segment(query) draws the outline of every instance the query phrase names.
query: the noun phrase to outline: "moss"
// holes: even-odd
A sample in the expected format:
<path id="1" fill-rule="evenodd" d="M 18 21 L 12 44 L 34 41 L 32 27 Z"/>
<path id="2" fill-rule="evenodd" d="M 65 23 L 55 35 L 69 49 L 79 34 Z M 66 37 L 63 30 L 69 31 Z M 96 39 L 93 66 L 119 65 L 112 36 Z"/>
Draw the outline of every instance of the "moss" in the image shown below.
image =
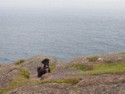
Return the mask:
<path id="1" fill-rule="evenodd" d="M 0 94 L 8 94 L 8 92 L 19 87 L 24 85 L 28 83 L 29 81 L 29 80 L 23 77 L 19 77 L 21 76 L 17 77 L 11 80 L 11 83 L 10 81 L 9 85 L 2 89 L 0 89 Z"/>
<path id="2" fill-rule="evenodd" d="M 85 71 L 81 72 L 80 75 L 91 75 L 104 74 L 108 74 L 117 73 L 121 73 L 125 72 L 125 63 L 98 63 L 100 64 L 96 64 L 93 66 L 93 70 Z"/>
<path id="3" fill-rule="evenodd" d="M 68 84 L 75 85 L 76 84 L 82 79 L 78 78 L 68 78 L 70 79 L 58 80 L 54 80 L 42 81 L 36 81 L 31 84 L 35 84 L 33 85 L 41 84 L 52 83 L 65 84 L 63 83 Z"/>
<path id="4" fill-rule="evenodd" d="M 14 63 L 17 65 L 24 63 L 25 60 L 22 59 L 17 61 Z"/>
<path id="5" fill-rule="evenodd" d="M 20 75 L 21 75 L 26 78 L 29 78 L 30 76 L 30 75 L 29 71 L 25 70 L 27 69 L 21 68 L 18 70 L 20 71 Z"/>
<path id="6" fill-rule="evenodd" d="M 87 58 L 90 62 L 94 62 L 98 60 L 99 57 L 97 56 L 90 56 L 92 57 L 87 57 Z"/>
<path id="7" fill-rule="evenodd" d="M 65 67 L 68 68 L 74 68 L 82 70 L 87 70 L 88 68 L 88 66 L 84 64 L 71 64 Z"/>

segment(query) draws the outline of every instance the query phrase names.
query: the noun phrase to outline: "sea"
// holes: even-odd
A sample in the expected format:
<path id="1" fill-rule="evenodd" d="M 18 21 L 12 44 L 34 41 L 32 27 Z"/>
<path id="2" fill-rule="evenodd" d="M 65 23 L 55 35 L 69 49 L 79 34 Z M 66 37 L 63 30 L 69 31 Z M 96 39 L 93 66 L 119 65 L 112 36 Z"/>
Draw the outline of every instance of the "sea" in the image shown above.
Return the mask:
<path id="1" fill-rule="evenodd" d="M 125 51 L 125 13 L 120 12 L 104 11 L 97 11 L 89 10 L 91 11 L 83 10 L 42 10 L 18 9 L 0 9 L 0 63 L 7 64 L 13 63 L 17 60 L 22 59 L 27 59 L 37 55 L 43 55 L 52 56 L 58 59 L 59 60 L 66 61 L 71 59 L 75 57 L 84 56 L 101 55 L 120 52 Z"/>

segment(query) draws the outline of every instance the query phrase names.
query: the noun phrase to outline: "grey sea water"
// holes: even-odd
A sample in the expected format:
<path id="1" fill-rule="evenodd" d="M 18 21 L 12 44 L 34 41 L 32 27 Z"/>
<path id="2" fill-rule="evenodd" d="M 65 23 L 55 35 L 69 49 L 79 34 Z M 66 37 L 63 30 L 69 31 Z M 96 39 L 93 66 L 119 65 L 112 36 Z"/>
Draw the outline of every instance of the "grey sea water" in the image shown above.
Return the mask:
<path id="1" fill-rule="evenodd" d="M 0 13 L 0 62 L 3 63 L 10 63 L 18 59 L 28 58 L 37 55 L 48 55 L 53 56 L 60 60 L 68 60 L 74 57 L 78 56 L 95 55 L 99 55 L 111 53 L 116 52 L 125 51 L 125 15 L 116 13 L 109 13 L 97 12 L 69 11 L 30 11 L 3 10 L 1 8 Z"/>

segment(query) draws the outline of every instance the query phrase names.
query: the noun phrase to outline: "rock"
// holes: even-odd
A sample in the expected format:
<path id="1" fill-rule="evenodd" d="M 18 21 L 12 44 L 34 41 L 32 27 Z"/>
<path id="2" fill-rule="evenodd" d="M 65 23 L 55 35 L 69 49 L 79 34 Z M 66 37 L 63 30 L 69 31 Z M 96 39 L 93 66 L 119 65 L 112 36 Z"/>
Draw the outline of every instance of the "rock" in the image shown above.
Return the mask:
<path id="1" fill-rule="evenodd" d="M 31 73 L 29 74 L 35 74 L 37 69 L 37 67 L 41 66 L 42 65 L 41 62 L 43 60 L 46 58 L 50 60 L 50 65 L 55 65 L 59 62 L 57 60 L 52 57 L 48 56 L 39 56 L 41 55 L 37 56 L 31 58 L 27 60 L 25 60 L 25 62 L 20 65 L 22 67 L 26 69 Z"/>
<path id="2" fill-rule="evenodd" d="M 32 86 L 29 85 L 21 87 L 8 93 L 9 94 L 124 94 L 125 90 L 125 84 L 123 84 L 125 83 L 121 84 L 113 85 L 115 84 L 107 85 L 97 85 L 93 86 L 79 87 L 66 84 L 56 84 L 52 83 L 54 84 L 44 84 Z"/>
<path id="3" fill-rule="evenodd" d="M 27 69 L 28 73 L 29 71 L 31 76 L 32 75 L 36 73 L 37 67 L 41 66 L 41 61 L 46 58 L 50 60 L 50 65 L 54 65 L 55 67 L 55 69 L 49 74 L 45 74 L 45 79 L 37 79 L 39 78 L 32 79 L 24 78 L 29 81 L 27 83 L 17 87 L 9 90 L 8 94 L 124 94 L 125 92 L 125 77 L 124 73 L 118 74 L 109 74 L 89 75 L 80 75 L 78 74 L 82 72 L 87 70 L 82 70 L 75 68 L 71 68 L 65 67 L 69 64 L 85 64 L 90 66 L 91 65 L 92 66 L 97 63 L 104 62 L 110 63 L 115 62 L 125 62 L 125 54 L 114 54 L 112 55 L 108 55 L 96 57 L 97 56 L 91 57 L 83 57 L 83 56 L 72 59 L 68 64 L 64 64 L 58 61 L 54 58 L 49 56 L 37 56 L 33 57 L 18 65 L 11 64 L 9 65 L 2 65 L 0 68 L 0 88 L 3 88 L 7 86 L 12 79 L 20 74 L 18 69 L 20 68 L 24 68 Z M 72 79 L 76 79 L 78 83 L 72 84 L 71 83 L 76 80 L 74 80 Z M 65 82 L 67 81 L 66 79 L 70 80 L 71 82 L 69 83 Z M 45 80 L 45 83 L 41 83 L 39 82 L 44 82 Z M 32 82 L 35 82 L 35 84 L 32 84 Z M 56 80 L 57 82 L 57 83 L 55 82 Z"/>
<path id="4" fill-rule="evenodd" d="M 80 57 L 73 58 L 70 62 L 69 60 L 69 64 L 88 64 L 89 63 L 89 59 L 88 61 L 87 57 L 82 56 Z"/>
<path id="5" fill-rule="evenodd" d="M 89 76 L 83 76 L 82 79 L 77 85 L 81 87 L 90 86 L 103 85 L 109 85 L 118 84 L 122 83 L 120 84 L 125 83 L 125 75 L 118 75 L 106 74 L 102 74 L 104 75 L 99 75 L 93 76 L 95 75 Z"/>
<path id="6" fill-rule="evenodd" d="M 5 65 L 1 67 L 0 70 L 0 88 L 2 88 L 8 85 L 12 79 L 19 75 L 19 71 L 12 66 L 14 65 L 6 65 L 5 67 Z"/>
<path id="7" fill-rule="evenodd" d="M 120 62 L 125 62 L 125 54 L 110 54 L 112 55 L 107 55 L 103 56 L 103 61 L 108 63 L 117 62 L 115 63 Z"/>
<path id="8" fill-rule="evenodd" d="M 9 94 L 67 94 L 69 92 L 68 89 L 68 87 L 69 89 L 71 85 L 65 84 L 59 84 L 53 83 L 51 84 L 43 84 L 32 86 L 29 85 L 22 87 L 10 92 Z"/>
<path id="9" fill-rule="evenodd" d="M 99 56 L 98 61 L 102 62 L 103 60 L 104 59 L 100 57 Z"/>

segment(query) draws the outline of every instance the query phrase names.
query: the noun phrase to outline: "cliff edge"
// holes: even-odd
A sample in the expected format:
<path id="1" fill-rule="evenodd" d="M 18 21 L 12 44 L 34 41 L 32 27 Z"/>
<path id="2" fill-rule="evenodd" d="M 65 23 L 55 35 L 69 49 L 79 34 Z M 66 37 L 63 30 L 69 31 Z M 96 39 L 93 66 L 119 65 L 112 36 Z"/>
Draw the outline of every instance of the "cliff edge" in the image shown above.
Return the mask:
<path id="1" fill-rule="evenodd" d="M 73 59 L 68 62 L 61 62 L 54 58 L 50 56 L 43 56 L 39 55 L 26 60 L 19 60 L 13 63 L 14 64 L 3 65 L 5 64 L 0 64 L 0 94 L 125 94 L 125 53 L 116 53 L 118 54 L 113 54 L 101 56 L 85 56 L 77 57 Z M 50 61 L 50 65 L 51 73 L 48 73 L 44 75 L 44 79 L 37 78 L 36 75 L 36 71 L 38 66 L 41 66 L 41 61 L 47 57 Z"/>

